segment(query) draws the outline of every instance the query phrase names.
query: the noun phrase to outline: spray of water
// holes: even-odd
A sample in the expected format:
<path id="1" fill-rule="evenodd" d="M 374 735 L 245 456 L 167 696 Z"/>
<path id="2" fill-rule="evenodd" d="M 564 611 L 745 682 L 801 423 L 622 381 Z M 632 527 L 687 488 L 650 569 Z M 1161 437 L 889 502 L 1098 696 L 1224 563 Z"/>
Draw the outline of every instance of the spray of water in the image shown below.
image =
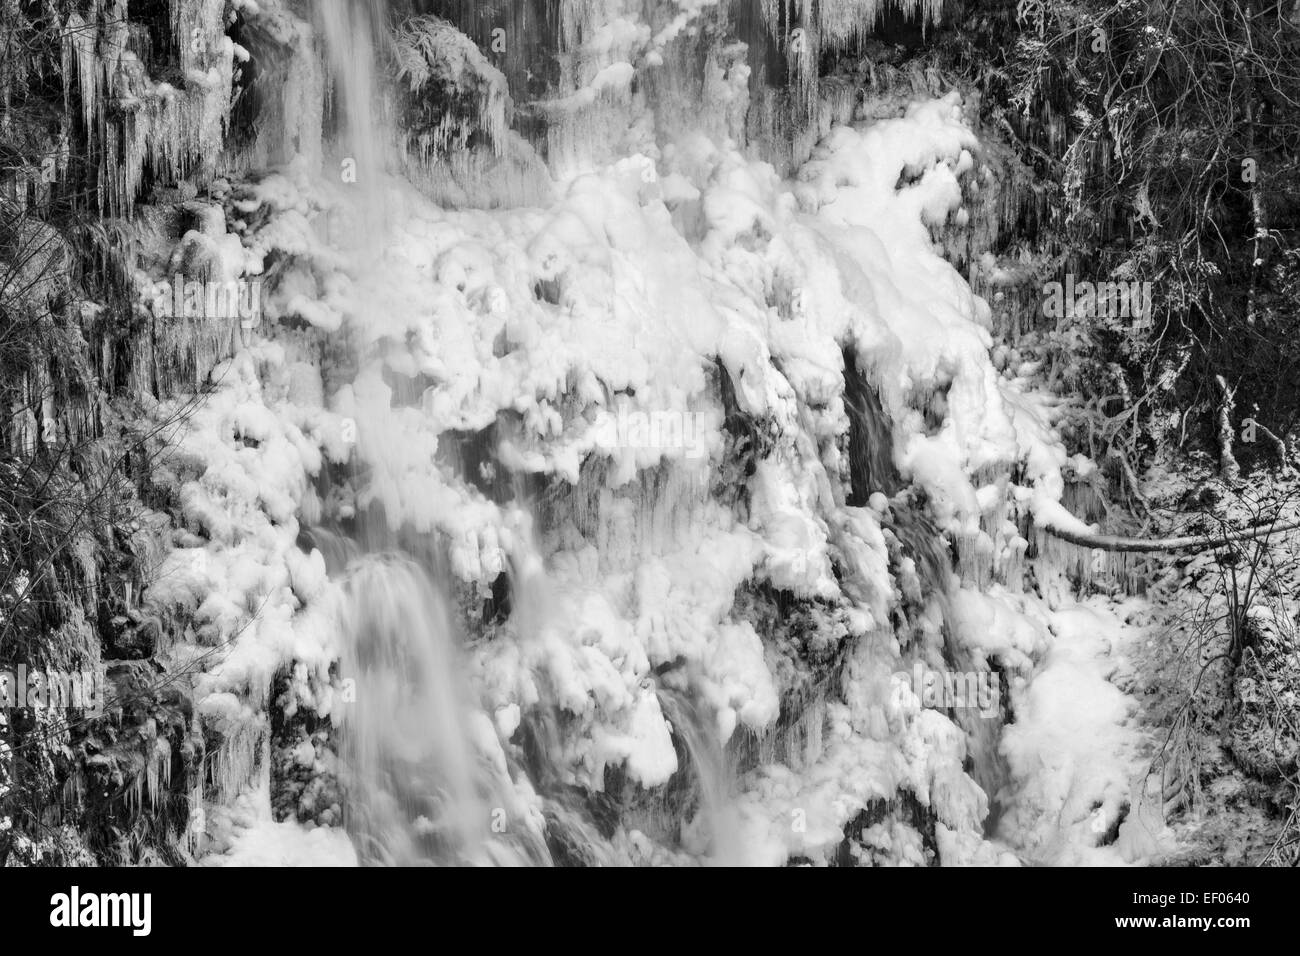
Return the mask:
<path id="1" fill-rule="evenodd" d="M 347 824 L 362 863 L 392 865 L 488 862 L 494 781 L 492 770 L 475 750 L 467 721 L 469 710 L 458 637 L 435 563 L 395 551 L 383 516 L 362 516 L 348 539 L 319 528 L 308 533 L 311 545 L 321 548 L 331 572 L 344 583 L 339 619 L 343 647 L 342 672 L 351 692 L 341 720 L 341 754 L 348 795 Z M 381 40 L 387 36 L 387 4 L 382 0 L 323 0 L 317 5 L 318 21 L 333 74 L 344 182 L 352 188 L 362 246 L 381 249 L 383 234 L 390 226 L 390 210 L 384 201 L 384 178 L 391 136 L 384 126 L 377 58 Z"/>
<path id="2" fill-rule="evenodd" d="M 707 865 L 734 866 L 742 863 L 743 849 L 740 822 L 733 791 L 734 773 L 718 735 L 715 723 L 696 701 L 685 694 L 663 689 L 659 695 L 661 709 L 672 726 L 674 734 L 686 751 L 687 765 L 684 769 L 695 779 L 697 798 L 694 814 L 684 825 L 688 842 L 697 844 Z"/>
<path id="3" fill-rule="evenodd" d="M 383 184 L 392 138 L 384 127 L 376 58 L 380 38 L 387 36 L 387 5 L 385 0 L 321 0 L 317 5 L 320 26 L 333 74 L 335 92 L 341 105 L 339 143 L 343 151 L 340 175 L 357 193 L 363 245 L 372 245 L 389 219 Z"/>
<path id="4" fill-rule="evenodd" d="M 456 861 L 479 862 L 492 811 L 483 798 L 475 754 L 469 745 L 455 631 L 445 602 L 425 570 L 408 559 L 394 555 L 369 555 L 356 562 L 347 574 L 341 624 L 346 641 L 342 672 L 355 683 L 343 721 L 343 753 L 350 792 L 348 826 L 363 862 L 399 865 Z"/>

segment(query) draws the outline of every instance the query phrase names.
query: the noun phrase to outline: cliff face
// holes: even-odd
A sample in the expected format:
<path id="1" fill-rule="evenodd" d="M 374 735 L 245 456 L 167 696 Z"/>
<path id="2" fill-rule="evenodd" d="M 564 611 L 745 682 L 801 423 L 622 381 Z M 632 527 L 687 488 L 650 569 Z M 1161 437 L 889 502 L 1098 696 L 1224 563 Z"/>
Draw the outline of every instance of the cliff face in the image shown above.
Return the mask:
<path id="1" fill-rule="evenodd" d="M 974 268 L 1026 213 L 1009 184 L 1025 173 L 1003 148 L 983 144 L 972 98 L 907 59 L 942 22 L 936 4 L 882 14 L 873 3 L 356 3 L 216 2 L 23 4 L 8 0 L 3 40 L 24 52 L 3 67 L 4 216 L 3 468 L 16 477 L 0 518 L 0 662 L 107 671 L 106 719 L 87 711 L 30 711 L 9 722 L 5 853 L 15 858 L 413 862 L 945 862 L 1146 858 L 1160 850 L 1144 794 L 1143 740 L 1105 662 L 1136 634 L 1143 606 L 1077 596 L 1068 575 L 1111 573 L 1032 529 L 1073 522 L 1060 501 L 1083 502 L 1090 462 L 1067 455 L 1032 367 L 999 340 L 1012 323 L 981 299 L 1004 274 Z"/>

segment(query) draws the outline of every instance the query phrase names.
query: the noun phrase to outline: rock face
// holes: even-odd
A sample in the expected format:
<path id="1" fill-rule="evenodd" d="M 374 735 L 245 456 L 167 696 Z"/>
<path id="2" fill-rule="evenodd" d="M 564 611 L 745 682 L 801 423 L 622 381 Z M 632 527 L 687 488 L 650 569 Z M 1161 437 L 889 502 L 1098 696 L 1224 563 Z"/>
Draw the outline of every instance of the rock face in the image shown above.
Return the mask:
<path id="1" fill-rule="evenodd" d="M 308 828 L 345 828 L 361 862 L 959 863 L 1096 851 L 1138 798 L 1141 739 L 1113 700 L 1115 754 L 1096 782 L 1070 764 L 1064 789 L 1032 767 L 1061 712 L 1032 707 L 1031 680 L 1074 603 L 1061 555 L 1035 554 L 1031 523 L 1059 515 L 1067 453 L 1052 429 L 1053 412 L 1015 363 L 993 361 L 992 312 L 940 250 L 966 264 L 1002 229 L 1006 200 L 978 184 L 991 166 L 962 97 L 927 78 L 819 76 L 819 63 L 856 46 L 878 23 L 875 3 L 441 3 L 435 16 L 410 17 L 405 4 L 173 1 L 169 4 L 56 4 L 64 23 L 33 54 L 66 67 L 58 142 L 95 162 L 3 182 L 16 199 L 0 235 L 0 261 L 23 285 L 20 310 L 38 313 L 41 359 L 0 357 L 27 377 L 5 400 L 24 414 L 0 431 L 14 461 L 36 460 L 102 509 L 58 581 L 61 616 L 38 651 L 106 665 L 113 719 L 63 729 L 71 752 L 39 785 L 62 788 L 77 841 L 100 859 L 241 859 L 266 829 L 304 853 L 341 845 Z M 924 3 L 884 30 L 903 45 L 940 11 Z M 999 736 L 1024 702 L 1017 764 L 1003 760 Z M 1077 639 L 1081 658 L 1111 652 L 1126 632 L 1100 607 L 1113 647 Z M 912 675 L 956 675 L 936 697 Z M 0 582 L 19 552 L 0 537 Z M 1098 696 L 1111 685 L 1071 657 Z M 995 703 L 958 692 L 995 686 Z"/>

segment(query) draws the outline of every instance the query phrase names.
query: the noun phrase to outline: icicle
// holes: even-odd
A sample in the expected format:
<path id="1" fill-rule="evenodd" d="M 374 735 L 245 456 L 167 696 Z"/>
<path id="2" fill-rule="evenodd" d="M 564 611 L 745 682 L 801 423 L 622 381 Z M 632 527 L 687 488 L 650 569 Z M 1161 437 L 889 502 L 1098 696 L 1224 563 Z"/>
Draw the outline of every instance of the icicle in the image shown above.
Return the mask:
<path id="1" fill-rule="evenodd" d="M 254 776 L 260 765 L 265 731 L 259 720 L 251 723 L 240 723 L 235 727 L 226 729 L 222 741 L 214 753 L 209 776 L 219 799 L 223 803 L 233 802 L 243 788 L 253 781 Z"/>
<path id="2" fill-rule="evenodd" d="M 1023 537 L 1016 535 L 1009 539 L 999 556 L 997 571 L 998 579 L 1014 593 L 1020 593 L 1023 588 L 1026 565 L 1026 554 L 1030 543 Z"/>
<path id="3" fill-rule="evenodd" d="M 1104 517 L 1105 511 L 1103 494 L 1096 480 L 1067 480 L 1063 488 L 1062 504 L 1068 511 L 1087 523 L 1092 523 L 1100 520 Z"/>
<path id="4" fill-rule="evenodd" d="M 143 776 L 150 809 L 156 812 L 162 799 L 170 787 L 171 781 L 171 747 L 166 737 L 160 736 L 155 739 L 150 753 L 147 757 Z M 138 785 L 141 775 L 137 774 L 136 781 Z"/>
<path id="5" fill-rule="evenodd" d="M 826 685 L 817 684 L 805 695 L 789 704 L 795 712 L 793 719 L 785 720 L 762 734 L 758 742 L 758 757 L 760 764 L 783 764 L 796 771 L 812 767 L 822 755 L 824 748 L 823 736 L 828 713 Z"/>
<path id="6" fill-rule="evenodd" d="M 95 18 L 88 24 L 75 10 L 70 14 L 64 26 L 62 63 L 64 76 L 76 76 L 81 105 L 83 123 L 86 129 L 93 132 L 96 128 L 96 122 L 102 115 L 102 102 L 105 84 L 96 54 L 98 32 L 97 9 L 91 16 Z M 69 87 L 65 83 L 65 99 Z"/>
<path id="7" fill-rule="evenodd" d="M 981 590 L 985 590 L 992 579 L 996 549 L 992 539 L 985 531 L 968 531 L 955 536 L 955 545 L 958 561 L 958 570 L 963 582 L 971 584 Z"/>
<path id="8" fill-rule="evenodd" d="M 101 208 L 113 215 L 129 214 L 147 167 L 172 180 L 185 174 L 193 161 L 209 161 L 220 153 L 228 118 L 233 70 L 233 44 L 224 34 L 224 0 L 183 3 L 177 0 L 170 6 L 185 85 L 184 91 L 151 80 L 144 65 L 131 49 L 133 32 L 140 28 L 127 22 L 125 3 L 116 3 L 113 13 L 103 20 L 97 3 L 87 20 L 74 11 L 64 24 L 62 59 L 65 76 L 76 76 L 82 122 L 92 143 L 102 142 L 104 161 L 98 173 Z"/>
<path id="9" fill-rule="evenodd" d="M 1083 593 L 1107 585 L 1118 586 L 1125 594 L 1134 595 L 1144 593 L 1146 588 L 1146 557 L 1125 551 L 1112 551 L 1099 548 L 1090 549 L 1064 541 L 1040 529 L 1034 529 L 1039 558 L 1048 569 L 1062 572 L 1074 580 Z"/>
<path id="10" fill-rule="evenodd" d="M 822 0 L 818 5 L 818 29 L 832 45 L 839 47 L 873 33 L 881 8 L 881 0 Z"/>
<path id="11" fill-rule="evenodd" d="M 185 847 L 193 854 L 197 854 L 206 835 L 206 816 L 204 806 L 202 781 L 193 787 L 188 799 L 189 811 L 184 837 Z"/>

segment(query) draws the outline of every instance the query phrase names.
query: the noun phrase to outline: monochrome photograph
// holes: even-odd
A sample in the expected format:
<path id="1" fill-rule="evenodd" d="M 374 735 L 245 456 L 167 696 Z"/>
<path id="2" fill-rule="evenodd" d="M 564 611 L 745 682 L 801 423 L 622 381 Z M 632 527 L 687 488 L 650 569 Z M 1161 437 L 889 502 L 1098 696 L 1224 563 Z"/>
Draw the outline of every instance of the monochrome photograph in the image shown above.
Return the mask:
<path id="1" fill-rule="evenodd" d="M 241 885 L 232 869 L 328 867 L 1122 868 L 1124 883 L 1089 910 L 1106 927 L 1249 928 L 1250 894 L 1233 874 L 1187 877 L 1190 867 L 1265 871 L 1300 864 L 1300 2 L 1266 0 L 0 0 L 0 871 L 38 896 L 32 924 L 149 936 L 166 894 Z M 115 884 L 111 873 L 188 870 Z"/>

